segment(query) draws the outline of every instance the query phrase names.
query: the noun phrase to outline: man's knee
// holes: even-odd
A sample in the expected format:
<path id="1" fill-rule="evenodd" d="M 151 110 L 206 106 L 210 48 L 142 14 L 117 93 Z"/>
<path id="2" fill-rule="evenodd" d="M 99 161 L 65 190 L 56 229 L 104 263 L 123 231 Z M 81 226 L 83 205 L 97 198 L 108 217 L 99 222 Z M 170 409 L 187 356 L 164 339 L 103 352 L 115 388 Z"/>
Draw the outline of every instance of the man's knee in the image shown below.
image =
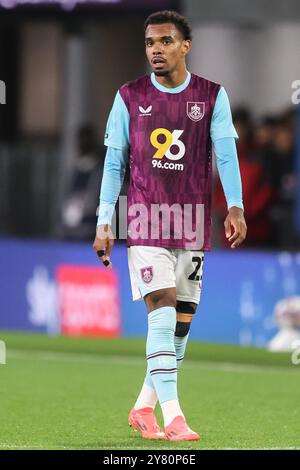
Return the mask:
<path id="1" fill-rule="evenodd" d="M 169 288 L 167 289 L 162 289 L 158 290 L 146 295 L 145 298 L 145 302 L 148 308 L 149 313 L 150 312 L 159 308 L 165 307 L 167 306 L 176 308 L 176 289 L 174 288 Z"/>
<path id="2" fill-rule="evenodd" d="M 197 304 L 193 302 L 181 301 L 177 301 L 176 306 L 176 310 L 178 314 L 194 315 L 196 311 L 197 307 Z"/>

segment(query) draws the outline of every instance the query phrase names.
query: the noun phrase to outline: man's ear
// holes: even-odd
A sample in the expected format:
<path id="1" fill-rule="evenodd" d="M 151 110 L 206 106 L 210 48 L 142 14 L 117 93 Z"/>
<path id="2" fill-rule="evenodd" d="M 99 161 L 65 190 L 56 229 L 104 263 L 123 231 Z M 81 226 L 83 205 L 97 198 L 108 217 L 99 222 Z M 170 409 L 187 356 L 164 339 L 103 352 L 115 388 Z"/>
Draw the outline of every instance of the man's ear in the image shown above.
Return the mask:
<path id="1" fill-rule="evenodd" d="M 183 53 L 185 57 L 189 52 L 192 46 L 192 41 L 190 40 L 184 40 L 182 46 L 183 44 Z"/>

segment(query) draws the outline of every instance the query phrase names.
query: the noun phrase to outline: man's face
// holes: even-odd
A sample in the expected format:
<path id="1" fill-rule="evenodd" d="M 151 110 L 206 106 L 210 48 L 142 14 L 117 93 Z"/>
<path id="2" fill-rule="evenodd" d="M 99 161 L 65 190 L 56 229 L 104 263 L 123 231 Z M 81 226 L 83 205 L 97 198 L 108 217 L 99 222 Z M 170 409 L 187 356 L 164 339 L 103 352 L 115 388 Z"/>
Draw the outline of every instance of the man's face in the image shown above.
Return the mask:
<path id="1" fill-rule="evenodd" d="M 145 45 L 147 58 L 156 76 L 165 76 L 175 70 L 179 63 L 183 61 L 191 46 L 191 41 L 183 39 L 182 35 L 172 23 L 163 23 L 165 24 L 151 25 L 148 26 L 145 33 Z"/>

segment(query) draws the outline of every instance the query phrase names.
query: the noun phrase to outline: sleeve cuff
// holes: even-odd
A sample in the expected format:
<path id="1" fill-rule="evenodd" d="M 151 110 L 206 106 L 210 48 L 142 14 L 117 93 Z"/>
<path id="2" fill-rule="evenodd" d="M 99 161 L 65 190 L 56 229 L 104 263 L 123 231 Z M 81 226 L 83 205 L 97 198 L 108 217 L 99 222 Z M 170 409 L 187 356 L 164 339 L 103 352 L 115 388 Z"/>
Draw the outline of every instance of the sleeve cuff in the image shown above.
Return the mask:
<path id="1" fill-rule="evenodd" d="M 99 213 L 98 215 L 97 226 L 101 225 L 112 224 L 112 220 L 114 213 L 115 208 L 114 204 L 111 204 L 106 202 L 100 201 Z"/>
<path id="2" fill-rule="evenodd" d="M 242 202 L 240 201 L 229 201 L 227 205 L 228 210 L 232 207 L 237 207 L 243 210 L 244 210 L 244 206 Z"/>

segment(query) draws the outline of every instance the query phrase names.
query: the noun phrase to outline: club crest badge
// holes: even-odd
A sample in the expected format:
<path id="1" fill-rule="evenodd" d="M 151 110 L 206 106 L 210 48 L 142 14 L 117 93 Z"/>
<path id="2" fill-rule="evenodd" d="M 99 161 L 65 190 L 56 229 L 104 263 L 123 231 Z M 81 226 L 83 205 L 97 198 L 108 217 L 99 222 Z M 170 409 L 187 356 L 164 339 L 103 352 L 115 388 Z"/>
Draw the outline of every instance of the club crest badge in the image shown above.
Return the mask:
<path id="1" fill-rule="evenodd" d="M 190 119 L 194 121 L 198 121 L 202 119 L 204 117 L 205 113 L 205 102 L 187 102 L 187 114 Z"/>
<path id="2" fill-rule="evenodd" d="M 148 283 L 153 279 L 153 267 L 151 266 L 150 266 L 140 269 L 141 275 L 143 282 Z"/>

